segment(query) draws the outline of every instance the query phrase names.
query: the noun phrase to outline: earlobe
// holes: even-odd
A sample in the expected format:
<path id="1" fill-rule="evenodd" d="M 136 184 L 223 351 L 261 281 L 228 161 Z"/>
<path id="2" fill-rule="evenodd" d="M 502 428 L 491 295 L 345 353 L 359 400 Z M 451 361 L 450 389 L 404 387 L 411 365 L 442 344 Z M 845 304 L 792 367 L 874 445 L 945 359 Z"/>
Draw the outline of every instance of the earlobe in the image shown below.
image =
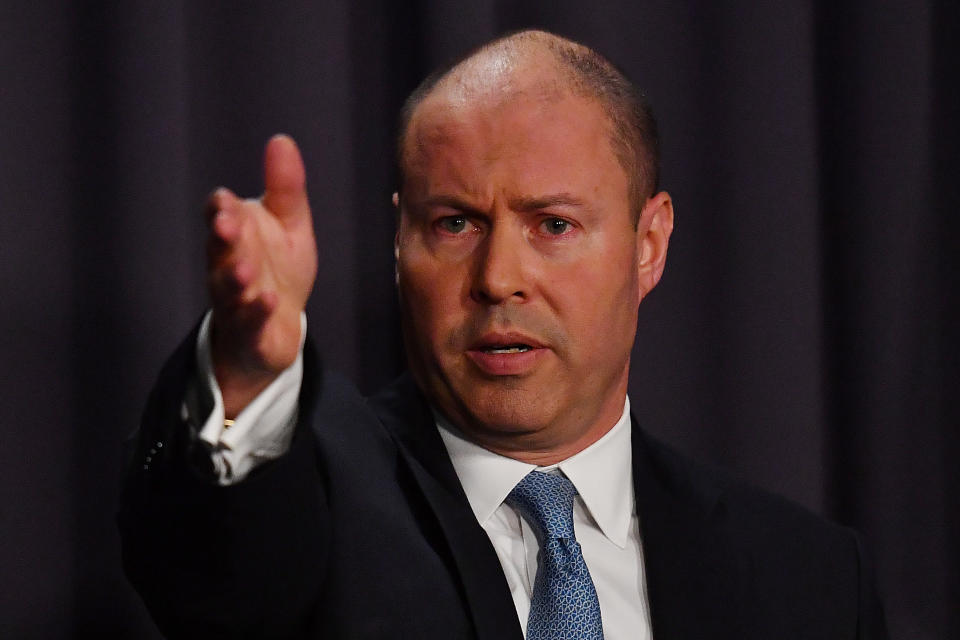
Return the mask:
<path id="1" fill-rule="evenodd" d="M 644 297 L 657 285 L 664 271 L 669 240 L 673 229 L 674 219 L 672 200 L 667 192 L 659 192 L 647 200 L 640 217 L 637 236 L 638 248 L 638 282 L 640 300 Z"/>
<path id="2" fill-rule="evenodd" d="M 399 192 L 393 192 L 391 199 L 393 205 L 396 210 L 396 229 L 394 238 L 395 278 L 395 284 L 399 286 L 400 277 L 399 274 L 399 257 L 400 235 L 400 225 L 401 221 Z"/>
<path id="3" fill-rule="evenodd" d="M 394 265 L 395 269 L 395 283 L 398 287 L 399 285 L 399 237 L 400 233 L 399 229 L 395 232 L 394 243 L 394 255 L 395 261 Z"/>

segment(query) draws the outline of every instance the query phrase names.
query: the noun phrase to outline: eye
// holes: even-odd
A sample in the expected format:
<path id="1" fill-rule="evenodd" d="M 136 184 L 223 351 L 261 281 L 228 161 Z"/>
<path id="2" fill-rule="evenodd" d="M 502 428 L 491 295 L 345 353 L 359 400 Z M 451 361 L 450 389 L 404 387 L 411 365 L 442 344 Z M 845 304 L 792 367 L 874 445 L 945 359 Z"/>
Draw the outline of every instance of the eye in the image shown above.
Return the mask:
<path id="1" fill-rule="evenodd" d="M 464 216 L 447 216 L 438 220 L 437 223 L 442 231 L 453 234 L 459 234 L 463 232 L 467 229 L 468 221 Z"/>
<path id="2" fill-rule="evenodd" d="M 541 227 L 547 234 L 557 236 L 566 234 L 571 230 L 572 226 L 570 222 L 561 218 L 552 217 L 546 219 L 541 222 Z"/>

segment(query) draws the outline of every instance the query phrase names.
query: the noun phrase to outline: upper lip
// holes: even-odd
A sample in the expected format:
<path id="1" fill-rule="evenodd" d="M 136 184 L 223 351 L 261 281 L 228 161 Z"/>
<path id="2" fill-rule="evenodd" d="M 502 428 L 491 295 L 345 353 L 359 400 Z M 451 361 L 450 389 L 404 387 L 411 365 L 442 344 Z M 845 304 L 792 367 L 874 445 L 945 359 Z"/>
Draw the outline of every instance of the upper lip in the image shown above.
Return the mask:
<path id="1" fill-rule="evenodd" d="M 485 334 L 471 344 L 469 350 L 479 350 L 508 347 L 514 345 L 526 345 L 532 348 L 543 348 L 545 345 L 536 339 L 522 333 L 516 332 L 491 332 Z"/>

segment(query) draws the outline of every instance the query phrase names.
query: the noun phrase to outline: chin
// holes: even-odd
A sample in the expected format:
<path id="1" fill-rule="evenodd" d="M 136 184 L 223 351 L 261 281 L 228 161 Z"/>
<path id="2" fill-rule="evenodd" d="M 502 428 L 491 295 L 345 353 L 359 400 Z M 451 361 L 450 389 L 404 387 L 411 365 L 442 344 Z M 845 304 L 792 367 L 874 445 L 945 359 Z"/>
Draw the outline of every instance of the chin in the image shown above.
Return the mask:
<path id="1" fill-rule="evenodd" d="M 457 396 L 455 401 L 468 425 L 462 425 L 473 433 L 493 435 L 529 435 L 543 430 L 556 420 L 556 414 L 541 401 L 531 402 L 531 391 L 520 388 L 507 388 L 485 389 L 478 385 L 467 394 Z"/>

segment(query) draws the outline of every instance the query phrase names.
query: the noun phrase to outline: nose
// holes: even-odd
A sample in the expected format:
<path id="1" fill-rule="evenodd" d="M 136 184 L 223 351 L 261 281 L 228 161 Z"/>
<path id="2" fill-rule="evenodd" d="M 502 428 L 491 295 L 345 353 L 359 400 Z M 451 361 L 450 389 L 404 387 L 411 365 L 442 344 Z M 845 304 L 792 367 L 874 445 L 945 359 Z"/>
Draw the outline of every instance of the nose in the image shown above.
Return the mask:
<path id="1" fill-rule="evenodd" d="M 499 304 L 512 300 L 516 302 L 525 301 L 529 296 L 527 274 L 529 257 L 524 254 L 526 242 L 520 230 L 512 229 L 507 225 L 494 225 L 489 233 L 477 250 L 473 281 L 471 288 L 471 297 L 474 301 L 484 304 Z"/>

